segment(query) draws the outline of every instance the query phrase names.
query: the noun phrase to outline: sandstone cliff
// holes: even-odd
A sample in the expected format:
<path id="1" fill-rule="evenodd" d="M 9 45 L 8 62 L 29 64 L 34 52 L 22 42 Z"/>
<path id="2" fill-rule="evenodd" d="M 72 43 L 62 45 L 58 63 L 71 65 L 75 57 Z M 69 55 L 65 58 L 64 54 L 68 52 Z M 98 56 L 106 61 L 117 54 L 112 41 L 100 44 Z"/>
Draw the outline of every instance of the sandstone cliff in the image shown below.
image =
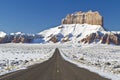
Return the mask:
<path id="1" fill-rule="evenodd" d="M 80 12 L 82 11 L 78 12 L 77 12 L 73 14 L 69 14 L 66 16 L 67 17 L 62 20 L 62 24 L 84 24 L 85 23 L 93 25 L 99 25 L 103 26 L 103 17 L 99 14 L 100 13 L 96 11 L 94 12 L 90 11 L 86 12 Z"/>
<path id="2" fill-rule="evenodd" d="M 40 35 L 34 35 L 36 36 L 31 35 L 23 34 L 25 35 L 20 34 L 18 35 L 7 35 L 3 37 L 0 37 L 0 43 L 29 43 L 33 42 L 34 39 L 41 39 L 44 38 Z"/>
<path id="3" fill-rule="evenodd" d="M 86 36 L 85 38 L 81 39 L 80 43 L 81 42 L 88 43 L 96 42 L 100 42 L 99 41 L 104 44 L 111 44 L 112 43 L 113 44 L 120 45 L 120 36 L 119 38 L 120 34 L 112 33 L 113 32 L 108 33 L 110 32 L 106 33 L 97 32 L 95 33 L 91 33 L 91 34 Z"/>

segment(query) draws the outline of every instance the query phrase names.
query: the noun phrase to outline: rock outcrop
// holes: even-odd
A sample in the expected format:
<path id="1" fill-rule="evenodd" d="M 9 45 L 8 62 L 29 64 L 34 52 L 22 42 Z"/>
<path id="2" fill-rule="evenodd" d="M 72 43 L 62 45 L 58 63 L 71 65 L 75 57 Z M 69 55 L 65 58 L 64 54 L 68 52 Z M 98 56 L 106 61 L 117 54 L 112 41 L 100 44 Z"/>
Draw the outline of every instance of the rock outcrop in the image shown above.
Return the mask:
<path id="1" fill-rule="evenodd" d="M 100 13 L 96 11 L 94 12 L 90 11 L 86 12 L 80 12 L 82 11 L 78 12 L 77 12 L 73 14 L 69 14 L 66 16 L 67 17 L 62 20 L 62 24 L 84 24 L 85 23 L 93 25 L 99 25 L 103 26 L 103 17 L 99 14 Z"/>
<path id="2" fill-rule="evenodd" d="M 32 39 L 30 39 L 24 36 L 17 36 L 19 37 L 15 36 L 11 42 L 14 43 L 30 43 Z"/>
<path id="3" fill-rule="evenodd" d="M 54 43 L 58 42 L 57 36 L 55 35 L 51 37 L 49 41 L 53 42 Z"/>
<path id="4" fill-rule="evenodd" d="M 107 33 L 103 34 L 105 33 L 95 32 L 97 33 L 91 33 L 91 34 L 86 36 L 86 38 L 81 39 L 80 43 L 81 42 L 88 43 L 96 42 L 100 42 L 99 41 L 104 44 L 109 44 L 114 43 L 112 44 L 120 45 L 120 36 L 119 38 L 120 34 L 116 34 L 111 32 L 112 33 Z"/>
<path id="5" fill-rule="evenodd" d="M 62 38 L 61 42 L 66 42 L 71 41 L 69 39 L 69 35 L 65 36 L 64 38 Z"/>
<path id="6" fill-rule="evenodd" d="M 0 43 L 30 43 L 35 39 L 39 39 L 44 38 L 40 35 L 34 35 L 36 36 L 31 35 L 23 34 L 25 35 L 21 34 L 16 34 L 18 35 L 14 34 L 16 35 L 7 35 L 4 37 L 0 37 Z"/>
<path id="7" fill-rule="evenodd" d="M 0 38 L 0 43 L 3 43 L 4 38 Z"/>
<path id="8" fill-rule="evenodd" d="M 102 36 L 101 41 L 101 43 L 105 43 L 109 44 L 112 43 L 118 45 L 120 44 L 120 38 L 118 37 L 120 34 L 119 34 L 109 33 L 111 34 L 106 34 Z"/>

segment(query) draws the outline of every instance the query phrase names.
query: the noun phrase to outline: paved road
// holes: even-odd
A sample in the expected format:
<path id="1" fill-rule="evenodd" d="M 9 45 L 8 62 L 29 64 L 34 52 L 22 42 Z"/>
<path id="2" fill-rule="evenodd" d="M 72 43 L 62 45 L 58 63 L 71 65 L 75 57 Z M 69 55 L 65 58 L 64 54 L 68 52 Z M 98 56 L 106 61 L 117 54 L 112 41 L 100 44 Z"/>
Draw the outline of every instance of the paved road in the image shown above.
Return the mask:
<path id="1" fill-rule="evenodd" d="M 0 77 L 0 80 L 109 80 L 107 79 L 106 79 L 96 74 L 84 69 L 77 67 L 77 66 L 66 61 L 62 58 L 58 49 L 57 48 L 52 58 L 50 58 L 50 60 L 43 62 L 43 63 L 32 66 L 25 70 L 19 71 L 5 75 Z"/>

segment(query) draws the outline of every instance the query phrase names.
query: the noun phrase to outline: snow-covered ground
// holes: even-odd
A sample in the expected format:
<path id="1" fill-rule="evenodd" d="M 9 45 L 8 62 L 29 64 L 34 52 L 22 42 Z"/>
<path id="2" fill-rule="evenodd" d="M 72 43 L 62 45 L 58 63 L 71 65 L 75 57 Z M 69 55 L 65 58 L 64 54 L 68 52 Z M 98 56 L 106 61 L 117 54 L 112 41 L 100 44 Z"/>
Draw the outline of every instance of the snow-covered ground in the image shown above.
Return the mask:
<path id="1" fill-rule="evenodd" d="M 79 66 L 80 67 L 87 69 L 91 71 L 99 74 L 105 77 L 110 78 L 113 80 L 120 80 L 120 46 L 111 45 L 101 44 L 85 44 L 69 43 L 63 43 L 50 44 L 52 43 L 44 44 L 17 44 L 12 43 L 8 44 L 0 44 L 0 73 L 1 75 L 6 73 L 11 72 L 22 69 L 26 68 L 28 66 L 38 63 L 40 63 L 47 60 L 53 55 L 55 48 L 59 48 L 60 51 L 62 56 L 64 57 L 64 59 Z"/>
<path id="2" fill-rule="evenodd" d="M 75 45 L 70 44 L 72 45 L 60 46 L 59 47 L 60 51 L 62 56 L 68 61 L 77 65 L 80 67 L 88 69 L 93 72 L 97 73 L 105 77 L 110 78 L 113 80 L 120 80 L 120 46 L 111 45 L 99 44 L 83 45 L 73 44 Z"/>
<path id="3" fill-rule="evenodd" d="M 22 69 L 24 69 L 28 66 L 38 63 L 40 63 L 47 60 L 53 55 L 55 48 L 49 46 L 38 44 L 15 44 L 12 43 L 8 44 L 0 44 L 0 75 L 1 75 L 11 72 Z"/>
<path id="4" fill-rule="evenodd" d="M 69 40 L 73 42 L 77 42 L 84 38 L 88 35 L 94 32 L 100 31 L 104 31 L 104 28 L 102 26 L 98 25 L 83 24 L 65 24 L 52 28 L 45 30 L 37 34 L 40 35 L 44 36 L 44 39 L 43 40 L 47 41 L 45 42 L 49 41 L 49 40 L 52 36 L 57 35 L 58 40 L 61 41 L 62 39 L 63 38 L 67 36 L 69 36 Z"/>

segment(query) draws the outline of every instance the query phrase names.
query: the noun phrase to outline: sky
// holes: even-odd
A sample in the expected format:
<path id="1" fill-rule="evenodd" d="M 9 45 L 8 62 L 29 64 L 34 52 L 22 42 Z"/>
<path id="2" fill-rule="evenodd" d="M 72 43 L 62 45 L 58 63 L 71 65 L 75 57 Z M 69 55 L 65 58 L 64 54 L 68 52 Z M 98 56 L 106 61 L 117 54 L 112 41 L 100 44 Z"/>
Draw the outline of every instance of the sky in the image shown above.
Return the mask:
<path id="1" fill-rule="evenodd" d="M 61 24 L 61 20 L 68 14 L 75 13 L 73 12 L 81 11 L 85 12 L 90 10 L 95 11 L 99 11 L 100 13 L 104 18 L 104 26 L 107 30 L 116 31 L 120 31 L 120 0 L 0 0 L 0 31 L 3 31 L 7 33 L 17 32 L 32 33 L 37 33 L 46 29 L 50 28 L 55 27 Z"/>

